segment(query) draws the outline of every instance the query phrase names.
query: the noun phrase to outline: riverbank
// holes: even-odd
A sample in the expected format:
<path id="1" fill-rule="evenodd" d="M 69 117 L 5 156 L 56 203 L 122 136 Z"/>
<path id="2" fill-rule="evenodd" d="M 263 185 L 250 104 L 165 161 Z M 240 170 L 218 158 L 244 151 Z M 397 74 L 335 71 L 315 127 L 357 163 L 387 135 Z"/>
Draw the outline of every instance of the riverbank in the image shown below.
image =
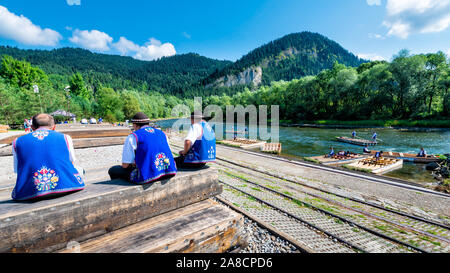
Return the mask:
<path id="1" fill-rule="evenodd" d="M 361 128 L 386 128 L 403 130 L 410 131 L 446 131 L 450 130 L 450 119 L 444 119 L 440 120 L 436 119 L 437 120 L 367 120 L 351 121 L 329 120 L 303 121 L 294 123 L 292 120 L 281 120 L 279 125 L 286 127 L 299 127 L 344 129 Z"/>

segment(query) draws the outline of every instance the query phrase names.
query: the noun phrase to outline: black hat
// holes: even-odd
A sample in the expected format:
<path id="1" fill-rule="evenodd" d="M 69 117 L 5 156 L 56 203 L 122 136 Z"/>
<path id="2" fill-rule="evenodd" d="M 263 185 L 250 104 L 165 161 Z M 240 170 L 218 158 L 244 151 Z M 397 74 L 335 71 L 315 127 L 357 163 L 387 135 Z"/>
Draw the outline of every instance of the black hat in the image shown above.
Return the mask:
<path id="1" fill-rule="evenodd" d="M 149 120 L 148 116 L 141 112 L 137 112 L 139 113 L 135 114 L 131 120 L 131 123 L 140 124 L 149 124 L 150 122 L 150 118 Z"/>

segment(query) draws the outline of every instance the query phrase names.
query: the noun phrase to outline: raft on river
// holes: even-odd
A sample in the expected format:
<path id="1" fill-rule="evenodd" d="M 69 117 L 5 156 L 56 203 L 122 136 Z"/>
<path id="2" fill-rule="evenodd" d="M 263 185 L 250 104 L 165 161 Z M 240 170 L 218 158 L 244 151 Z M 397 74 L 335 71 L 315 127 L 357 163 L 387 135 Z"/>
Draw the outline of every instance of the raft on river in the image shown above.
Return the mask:
<path id="1" fill-rule="evenodd" d="M 381 174 L 389 172 L 398 169 L 402 168 L 403 164 L 403 159 L 389 158 L 382 157 L 377 159 L 373 157 L 367 158 L 352 163 L 344 166 L 350 169 L 362 170 L 376 174 Z"/>
<path id="2" fill-rule="evenodd" d="M 336 137 L 337 141 L 343 142 L 356 145 L 362 146 L 366 146 L 366 145 L 370 146 L 374 146 L 377 145 L 377 142 L 368 140 L 355 138 L 343 137 Z"/>
<path id="3" fill-rule="evenodd" d="M 351 163 L 362 159 L 368 156 L 366 156 L 358 154 L 352 154 L 348 156 L 346 156 L 335 154 L 337 155 L 330 156 L 326 155 L 310 157 L 306 158 L 312 161 L 316 161 L 322 164 L 327 165 L 338 165 Z"/>
<path id="4" fill-rule="evenodd" d="M 401 159 L 405 161 L 407 161 L 417 163 L 423 163 L 440 162 L 442 159 L 433 155 L 429 155 L 426 157 L 419 157 L 415 154 L 402 153 L 396 152 L 389 152 L 385 151 L 387 152 L 383 152 L 383 157 Z M 370 155 L 374 155 L 378 152 L 376 151 L 371 151 Z"/>

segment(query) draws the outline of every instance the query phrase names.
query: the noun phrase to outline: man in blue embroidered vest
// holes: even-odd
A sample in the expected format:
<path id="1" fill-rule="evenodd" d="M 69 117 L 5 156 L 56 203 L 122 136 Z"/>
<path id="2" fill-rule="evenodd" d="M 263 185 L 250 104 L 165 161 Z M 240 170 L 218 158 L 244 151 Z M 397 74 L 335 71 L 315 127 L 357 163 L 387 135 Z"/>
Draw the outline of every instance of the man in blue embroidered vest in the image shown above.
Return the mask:
<path id="1" fill-rule="evenodd" d="M 12 198 L 19 201 L 30 200 L 35 200 L 58 196 L 83 189 L 85 185 L 82 176 L 75 167 L 73 163 L 75 159 L 72 140 L 70 136 L 54 131 L 55 127 L 54 119 L 50 115 L 44 114 L 38 114 L 32 118 L 32 126 L 33 132 L 18 138 L 13 142 L 13 152 L 15 172 L 17 173 L 17 181 L 12 193 Z"/>
<path id="2" fill-rule="evenodd" d="M 216 156 L 216 143 L 215 134 L 210 125 L 204 120 L 204 116 L 198 112 L 193 112 L 191 115 L 191 126 L 184 143 L 184 150 L 179 152 L 180 156 L 175 159 L 178 168 L 186 168 L 191 169 L 202 168 L 207 162 L 215 162 Z"/>
<path id="3" fill-rule="evenodd" d="M 177 171 L 173 156 L 167 141 L 166 135 L 160 130 L 149 126 L 150 120 L 145 114 L 140 112 L 135 115 L 131 121 L 133 124 L 134 132 L 127 137 L 124 144 L 122 158 L 122 166 L 115 166 L 109 169 L 109 174 L 112 179 L 123 179 L 136 184 L 144 184 L 167 178 L 173 177 Z"/>

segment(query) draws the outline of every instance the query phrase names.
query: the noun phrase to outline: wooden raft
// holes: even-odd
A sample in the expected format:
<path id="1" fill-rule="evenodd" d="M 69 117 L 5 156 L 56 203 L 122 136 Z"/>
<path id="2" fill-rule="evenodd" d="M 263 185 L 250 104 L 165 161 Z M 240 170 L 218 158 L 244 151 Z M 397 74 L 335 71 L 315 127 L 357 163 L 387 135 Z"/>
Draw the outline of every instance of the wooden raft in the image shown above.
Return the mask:
<path id="1" fill-rule="evenodd" d="M 237 147 L 244 149 L 248 149 L 259 148 L 263 146 L 266 142 L 265 141 L 253 140 L 241 138 L 236 138 L 238 139 L 224 140 L 218 141 L 218 143 L 223 144 L 230 146 Z"/>
<path id="2" fill-rule="evenodd" d="M 216 169 L 209 167 L 198 171 L 179 171 L 176 176 L 170 179 L 146 185 L 136 185 L 120 180 L 106 181 L 87 184 L 85 190 L 57 198 L 36 202 L 15 202 L 4 196 L 0 202 L 0 252 L 48 252 L 63 251 L 73 244 L 86 244 L 86 251 L 99 252 L 136 252 L 197 251 L 220 252 L 243 243 L 241 216 L 217 204 L 210 203 L 196 204 L 221 193 L 222 188 L 218 181 L 218 174 Z M 110 248 L 93 247 L 92 243 L 97 239 L 108 243 Z M 132 229 L 143 236 L 133 237 Z M 140 245 L 133 244 L 123 245 L 127 242 L 136 242 Z"/>
<path id="3" fill-rule="evenodd" d="M 260 148 L 262 152 L 276 154 L 281 154 L 282 148 L 282 144 L 280 143 L 264 143 L 264 145 Z"/>

